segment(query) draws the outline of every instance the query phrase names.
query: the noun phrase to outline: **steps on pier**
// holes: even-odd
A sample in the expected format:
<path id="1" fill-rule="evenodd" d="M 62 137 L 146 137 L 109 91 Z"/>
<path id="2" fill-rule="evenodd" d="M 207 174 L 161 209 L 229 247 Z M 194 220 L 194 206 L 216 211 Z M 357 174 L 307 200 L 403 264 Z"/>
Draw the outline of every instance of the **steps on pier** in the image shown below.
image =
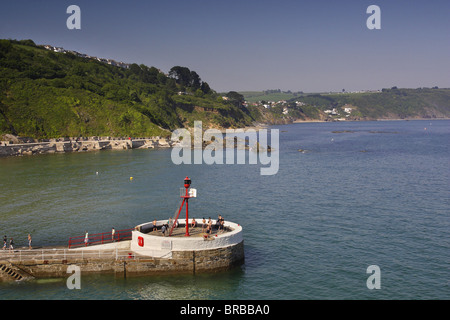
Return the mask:
<path id="1" fill-rule="evenodd" d="M 19 281 L 23 279 L 23 276 L 13 269 L 3 264 L 0 264 L 0 272 L 1 274 L 13 279 Z"/>

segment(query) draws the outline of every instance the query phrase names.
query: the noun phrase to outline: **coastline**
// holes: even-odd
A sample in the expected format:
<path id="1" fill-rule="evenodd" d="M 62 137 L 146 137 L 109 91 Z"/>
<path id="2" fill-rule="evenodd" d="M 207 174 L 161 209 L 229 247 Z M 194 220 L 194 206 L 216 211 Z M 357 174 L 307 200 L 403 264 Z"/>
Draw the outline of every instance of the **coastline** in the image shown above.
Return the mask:
<path id="1" fill-rule="evenodd" d="M 291 123 L 314 123 L 335 122 L 361 122 L 380 121 L 427 121 L 446 120 L 450 120 L 450 118 L 402 118 L 404 119 L 398 118 L 391 118 L 393 119 L 385 118 L 382 118 L 378 119 L 373 119 L 351 120 L 339 120 L 335 119 L 329 120 L 295 120 Z"/>
<path id="2" fill-rule="evenodd" d="M 79 137 L 36 140 L 29 138 L 25 138 L 6 134 L 0 137 L 4 140 L 0 140 L 0 157 L 27 156 L 41 154 L 47 154 L 71 152 L 84 152 L 104 150 L 152 149 L 157 148 L 170 148 L 176 145 L 177 142 L 165 137 L 130 138 L 116 137 Z M 287 124 L 338 122 L 358 122 L 381 121 L 425 121 L 450 120 L 450 118 L 407 118 L 405 119 L 376 119 L 354 120 L 295 120 Z M 242 128 L 235 128 L 234 130 L 240 129 L 245 130 L 252 129 L 256 130 L 263 129 L 275 124 L 258 123 L 254 125 Z M 227 129 L 217 129 L 224 134 Z"/>
<path id="3" fill-rule="evenodd" d="M 293 123 L 317 123 L 330 122 L 332 121 L 318 120 L 303 120 L 297 119 L 299 120 L 294 120 Z"/>
<path id="4" fill-rule="evenodd" d="M 405 119 L 377 119 L 373 121 L 427 121 L 446 120 L 450 120 L 450 118 L 409 118 Z"/>
<path id="5" fill-rule="evenodd" d="M 139 149 L 168 148 L 172 147 L 173 143 L 170 139 L 161 137 L 139 138 L 123 138 L 101 137 L 77 138 L 63 138 L 42 140 L 37 142 L 33 139 L 11 136 L 9 140 L 5 141 L 0 141 L 0 157 L 21 156 L 41 154 L 46 154 L 72 152 L 85 152 L 103 150 L 116 150 Z"/>

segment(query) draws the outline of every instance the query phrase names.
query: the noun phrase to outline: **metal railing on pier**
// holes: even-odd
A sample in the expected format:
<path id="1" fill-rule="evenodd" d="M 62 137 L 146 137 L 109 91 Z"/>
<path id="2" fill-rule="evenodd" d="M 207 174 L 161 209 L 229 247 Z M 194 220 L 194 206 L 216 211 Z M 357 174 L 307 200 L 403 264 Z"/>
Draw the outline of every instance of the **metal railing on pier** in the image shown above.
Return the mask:
<path id="1" fill-rule="evenodd" d="M 80 249 L 76 250 L 53 248 L 48 248 L 44 249 L 16 249 L 12 251 L 8 250 L 0 250 L 0 261 L 5 260 L 14 263 L 25 261 L 63 261 L 68 262 L 79 259 L 108 259 L 115 260 L 136 259 L 136 255 L 129 250 L 125 249 L 95 250 L 90 249 L 86 250 Z"/>
<path id="2" fill-rule="evenodd" d="M 121 241 L 126 240 L 131 240 L 132 236 L 132 229 L 126 229 L 122 230 L 115 231 L 114 237 L 112 232 L 107 232 L 89 235 L 89 233 L 87 239 L 86 236 L 82 236 L 70 237 L 68 246 L 70 250 L 70 248 L 83 247 L 93 245 L 103 244 Z"/>

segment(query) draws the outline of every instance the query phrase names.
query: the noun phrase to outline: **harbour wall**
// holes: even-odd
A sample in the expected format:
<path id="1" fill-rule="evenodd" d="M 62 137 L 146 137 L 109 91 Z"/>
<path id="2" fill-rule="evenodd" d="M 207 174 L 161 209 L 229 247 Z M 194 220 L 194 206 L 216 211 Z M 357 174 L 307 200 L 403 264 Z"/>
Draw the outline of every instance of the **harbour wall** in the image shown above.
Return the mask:
<path id="1" fill-rule="evenodd" d="M 82 256 L 52 259 L 46 258 L 25 259 L 20 261 L 0 260 L 0 281 L 6 281 L 39 278 L 62 278 L 67 277 L 72 273 L 67 273 L 68 267 L 74 265 L 79 267 L 82 275 L 88 273 L 107 273 L 122 277 L 131 276 L 172 274 L 192 274 L 224 271 L 244 263 L 244 241 L 237 244 L 208 250 L 194 250 L 172 251 L 170 258 L 162 257 L 153 257 L 137 256 L 131 251 L 126 255 L 122 255 L 120 258 L 114 257 L 114 254 L 108 257 L 102 257 L 95 252 L 91 250 L 94 254 L 90 256 L 85 253 L 83 258 Z"/>
<path id="2" fill-rule="evenodd" d="M 53 248 L 26 250 L 18 249 L 11 253 L 5 250 L 0 252 L 0 281 L 17 280 L 37 278 L 68 277 L 67 268 L 72 265 L 79 266 L 81 273 L 111 273 L 121 276 L 155 275 L 166 274 L 191 274 L 222 271 L 230 269 L 243 263 L 245 258 L 242 226 L 232 222 L 225 222 L 226 232 L 207 237 L 199 236 L 183 237 L 167 237 L 148 234 L 139 231 L 144 224 L 137 226 L 132 232 L 132 239 L 130 240 L 70 249 L 66 248 Z M 158 221 L 158 225 L 166 221 Z"/>
<path id="3" fill-rule="evenodd" d="M 122 138 L 100 137 L 91 137 L 87 138 L 66 138 L 42 140 L 37 142 L 33 139 L 25 141 L 23 140 L 13 139 L 6 141 L 0 141 L 0 157 L 5 156 L 16 156 L 42 154 L 53 153 L 76 152 L 81 152 L 101 150 L 118 150 L 144 148 L 158 148 L 171 147 L 173 142 L 169 139 L 160 137 L 129 139 Z"/>

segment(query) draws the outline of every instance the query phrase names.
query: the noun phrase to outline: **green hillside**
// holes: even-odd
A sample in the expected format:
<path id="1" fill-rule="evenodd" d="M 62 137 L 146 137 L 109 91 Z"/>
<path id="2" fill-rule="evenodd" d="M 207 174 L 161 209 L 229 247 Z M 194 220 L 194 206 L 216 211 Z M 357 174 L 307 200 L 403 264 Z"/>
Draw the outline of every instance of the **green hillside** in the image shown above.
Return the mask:
<path id="1" fill-rule="evenodd" d="M 129 68 L 122 68 L 91 59 L 80 57 L 72 53 L 57 53 L 36 45 L 30 40 L 0 40 L 0 134 L 10 133 L 16 135 L 37 138 L 49 138 L 69 136 L 141 136 L 170 135 L 170 131 L 182 127 L 192 125 L 194 120 L 203 120 L 205 126 L 218 127 L 240 127 L 251 125 L 253 120 L 247 113 L 230 102 L 225 101 L 203 81 L 197 73 L 184 67 L 174 66 L 167 76 L 156 68 L 143 65 L 131 64 Z"/>
<path id="2" fill-rule="evenodd" d="M 374 93 L 337 94 L 326 96 L 332 99 L 337 108 L 341 109 L 345 105 L 351 105 L 356 107 L 360 116 L 364 118 L 373 119 L 387 119 L 394 118 L 398 119 L 419 118 L 446 118 L 450 117 L 450 89 L 427 88 L 413 89 L 399 89 L 395 87 L 390 89 L 383 89 L 382 92 Z"/>
<path id="3" fill-rule="evenodd" d="M 299 120 L 335 120 L 339 119 L 356 120 L 427 118 L 450 118 L 450 89 L 403 89 L 393 88 L 373 93 L 305 94 L 301 92 L 283 92 L 278 89 L 259 92 L 230 92 L 222 94 L 216 93 L 196 72 L 185 67 L 175 66 L 166 75 L 155 67 L 133 64 L 127 68 L 111 65 L 91 58 L 81 57 L 75 52 L 58 53 L 48 50 L 30 40 L 0 40 L 0 135 L 9 134 L 33 138 L 82 137 L 97 136 L 128 137 L 169 136 L 174 129 L 193 126 L 194 121 L 201 120 L 204 128 L 233 128 L 250 126 L 256 123 L 281 124 Z M 329 109 L 335 109 L 335 114 L 328 113 Z M 345 108 L 351 108 L 351 113 L 345 112 Z M 266 108 L 268 103 L 272 103 L 271 108 Z"/>
<path id="4" fill-rule="evenodd" d="M 293 93 L 289 91 L 285 92 L 283 92 L 279 89 L 275 89 L 277 90 L 254 91 L 243 91 L 238 93 L 242 94 L 245 98 L 245 100 L 249 102 L 268 101 L 274 101 L 287 100 L 295 98 L 303 93 L 295 92 Z"/>
<path id="5" fill-rule="evenodd" d="M 377 92 L 349 93 L 321 94 L 300 94 L 283 102 L 275 100 L 268 110 L 261 106 L 268 103 L 267 95 L 262 94 L 241 92 L 247 100 L 246 94 L 250 94 L 250 99 L 261 98 L 260 102 L 254 108 L 258 109 L 260 115 L 253 113 L 255 118 L 259 118 L 259 122 L 284 123 L 297 120 L 336 120 L 344 118 L 348 120 L 370 120 L 393 119 L 435 119 L 450 118 L 450 89 L 431 88 L 401 89 L 394 87 Z M 345 109 L 352 110 L 346 113 Z"/>

